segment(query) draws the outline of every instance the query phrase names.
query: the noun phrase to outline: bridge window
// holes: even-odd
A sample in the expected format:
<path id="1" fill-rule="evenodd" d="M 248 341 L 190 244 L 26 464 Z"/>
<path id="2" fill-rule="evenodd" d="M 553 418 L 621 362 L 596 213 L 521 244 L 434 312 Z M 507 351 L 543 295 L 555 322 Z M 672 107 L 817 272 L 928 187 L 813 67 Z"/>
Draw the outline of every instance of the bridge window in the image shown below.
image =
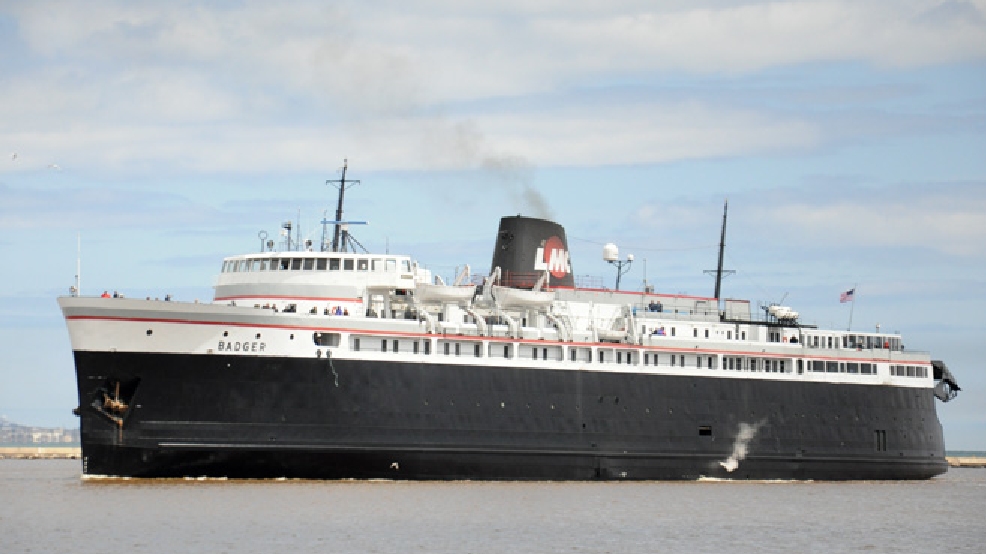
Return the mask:
<path id="1" fill-rule="evenodd" d="M 332 271 L 336 271 L 340 270 L 340 258 L 329 258 L 329 270 Z"/>
<path id="2" fill-rule="evenodd" d="M 322 271 L 326 270 L 327 266 L 327 259 L 325 258 L 318 258 L 317 261 L 317 265 L 316 269 L 319 271 Z"/>
<path id="3" fill-rule="evenodd" d="M 355 266 L 355 260 L 354 260 L 350 258 L 346 258 L 348 259 L 343 259 L 343 269 L 346 271 L 353 271 Z"/>
<path id="4" fill-rule="evenodd" d="M 368 271 L 369 266 L 369 262 L 368 259 L 358 259 L 357 262 L 357 271 Z"/>
<path id="5" fill-rule="evenodd" d="M 304 260 L 304 264 L 303 269 L 309 271 L 314 270 L 314 258 L 305 258 Z"/>
<path id="6" fill-rule="evenodd" d="M 385 272 L 392 273 L 396 272 L 396 259 L 386 259 L 385 264 Z"/>

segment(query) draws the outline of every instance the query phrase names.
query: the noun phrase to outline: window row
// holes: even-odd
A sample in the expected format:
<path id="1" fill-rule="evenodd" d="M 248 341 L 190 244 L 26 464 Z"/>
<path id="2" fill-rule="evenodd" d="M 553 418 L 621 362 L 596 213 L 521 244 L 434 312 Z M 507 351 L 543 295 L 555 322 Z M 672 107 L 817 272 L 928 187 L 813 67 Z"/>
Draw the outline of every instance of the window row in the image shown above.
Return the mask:
<path id="1" fill-rule="evenodd" d="M 393 273 L 397 271 L 398 260 L 390 258 L 364 258 L 287 257 L 283 258 L 256 258 L 240 260 L 225 260 L 221 272 L 226 273 L 272 271 L 368 271 Z M 409 259 L 400 260 L 403 272 L 409 273 L 411 268 Z"/>
<path id="2" fill-rule="evenodd" d="M 710 356 L 687 354 L 689 355 L 673 353 L 666 354 L 654 353 L 645 353 L 644 358 L 643 365 L 648 366 L 652 365 L 655 366 L 663 365 L 673 367 L 690 367 L 716 369 L 717 356 Z"/>
<path id="3" fill-rule="evenodd" d="M 367 337 L 351 337 L 351 348 L 353 351 L 386 352 L 400 353 L 405 352 L 415 354 L 422 353 L 426 355 L 430 354 L 431 350 L 431 342 L 427 340 L 393 339 L 379 339 Z"/>
<path id="4" fill-rule="evenodd" d="M 913 377 L 926 378 L 928 375 L 928 369 L 926 366 L 898 365 L 891 365 L 890 368 L 891 375 L 896 376 Z"/>
<path id="5" fill-rule="evenodd" d="M 820 361 L 815 360 L 809 362 L 809 370 L 813 372 L 826 373 L 875 374 L 878 372 L 875 364 L 867 363 Z"/>
<path id="6" fill-rule="evenodd" d="M 719 360 L 717 356 L 675 353 L 641 353 L 636 351 L 605 348 L 597 349 L 594 356 L 591 348 L 573 348 L 569 349 L 569 360 L 574 362 L 636 365 L 641 362 L 643 366 L 690 367 L 702 369 L 718 369 Z M 516 358 L 529 360 L 561 361 L 565 358 L 562 346 L 552 345 L 489 343 L 484 354 L 482 343 L 477 341 L 438 340 L 436 353 L 447 356 L 461 356 L 511 359 Z M 390 352 L 431 355 L 431 340 L 383 339 L 355 336 L 351 338 L 352 351 Z M 726 356 L 721 359 L 722 370 L 777 373 L 790 373 L 794 370 L 792 360 L 786 359 Z M 812 360 L 806 362 L 808 371 L 820 373 L 841 373 L 873 375 L 877 374 L 877 365 L 870 363 L 842 362 Z M 913 377 L 927 377 L 929 369 L 925 366 L 892 365 L 891 375 Z M 312 337 L 316 346 L 338 347 L 342 337 L 337 333 L 316 333 Z M 802 373 L 802 361 L 798 360 L 798 373 Z"/>
<path id="7" fill-rule="evenodd" d="M 723 369 L 728 370 L 758 372 L 787 373 L 791 371 L 791 367 L 790 360 L 783 359 L 744 357 L 731 357 L 723 357 Z"/>
<path id="8" fill-rule="evenodd" d="M 900 337 L 886 336 L 848 335 L 816 335 L 810 334 L 805 336 L 805 344 L 810 348 L 847 349 L 863 350 L 878 349 L 903 350 L 903 346 L 900 341 Z"/>
<path id="9" fill-rule="evenodd" d="M 643 334 L 649 334 L 653 336 L 665 336 L 676 337 L 676 327 L 672 326 L 668 327 L 660 325 L 650 329 L 649 333 L 645 325 L 643 329 Z M 747 340 L 747 334 L 745 330 L 735 332 L 735 338 L 738 340 Z M 710 339 L 710 328 L 703 328 L 701 334 L 703 338 Z M 733 340 L 734 334 L 734 330 L 725 330 L 726 340 Z M 700 329 L 697 327 L 692 327 L 693 334 L 692 338 L 700 338 Z"/>

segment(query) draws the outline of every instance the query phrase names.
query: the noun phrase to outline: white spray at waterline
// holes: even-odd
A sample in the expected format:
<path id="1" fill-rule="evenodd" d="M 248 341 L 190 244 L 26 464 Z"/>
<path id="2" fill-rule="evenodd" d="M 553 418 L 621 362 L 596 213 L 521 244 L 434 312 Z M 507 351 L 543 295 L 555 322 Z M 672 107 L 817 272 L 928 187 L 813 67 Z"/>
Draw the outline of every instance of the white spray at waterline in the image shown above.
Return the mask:
<path id="1" fill-rule="evenodd" d="M 748 453 L 748 446 L 750 442 L 756 435 L 759 430 L 764 424 L 765 419 L 755 424 L 750 424 L 741 422 L 739 426 L 739 432 L 736 437 L 731 455 L 725 460 L 719 462 L 722 467 L 728 472 L 733 472 L 738 468 L 739 462 L 745 459 Z"/>

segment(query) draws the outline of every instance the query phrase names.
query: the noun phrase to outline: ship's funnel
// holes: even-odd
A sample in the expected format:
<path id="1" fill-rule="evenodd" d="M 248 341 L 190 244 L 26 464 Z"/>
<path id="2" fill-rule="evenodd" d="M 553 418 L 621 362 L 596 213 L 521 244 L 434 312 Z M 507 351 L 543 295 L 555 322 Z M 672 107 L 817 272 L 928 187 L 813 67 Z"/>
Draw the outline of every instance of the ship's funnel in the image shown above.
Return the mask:
<path id="1" fill-rule="evenodd" d="M 562 226 L 551 221 L 519 216 L 501 217 L 492 263 L 491 271 L 497 267 L 501 268 L 501 285 L 520 288 L 532 288 L 544 272 L 548 270 L 550 278 L 547 285 L 550 288 L 560 287 L 575 288 L 565 230 Z"/>

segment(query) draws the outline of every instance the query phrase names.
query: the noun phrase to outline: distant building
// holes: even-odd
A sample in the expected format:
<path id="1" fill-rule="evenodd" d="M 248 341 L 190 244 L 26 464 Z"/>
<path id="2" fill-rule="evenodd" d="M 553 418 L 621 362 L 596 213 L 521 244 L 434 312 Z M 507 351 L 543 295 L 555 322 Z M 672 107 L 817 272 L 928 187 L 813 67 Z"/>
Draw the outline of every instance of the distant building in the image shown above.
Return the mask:
<path id="1" fill-rule="evenodd" d="M 76 444 L 80 443 L 79 429 L 75 428 L 69 429 L 60 427 L 54 428 L 21 425 L 10 421 L 5 417 L 0 417 L 0 444 L 26 445 L 39 444 Z"/>

